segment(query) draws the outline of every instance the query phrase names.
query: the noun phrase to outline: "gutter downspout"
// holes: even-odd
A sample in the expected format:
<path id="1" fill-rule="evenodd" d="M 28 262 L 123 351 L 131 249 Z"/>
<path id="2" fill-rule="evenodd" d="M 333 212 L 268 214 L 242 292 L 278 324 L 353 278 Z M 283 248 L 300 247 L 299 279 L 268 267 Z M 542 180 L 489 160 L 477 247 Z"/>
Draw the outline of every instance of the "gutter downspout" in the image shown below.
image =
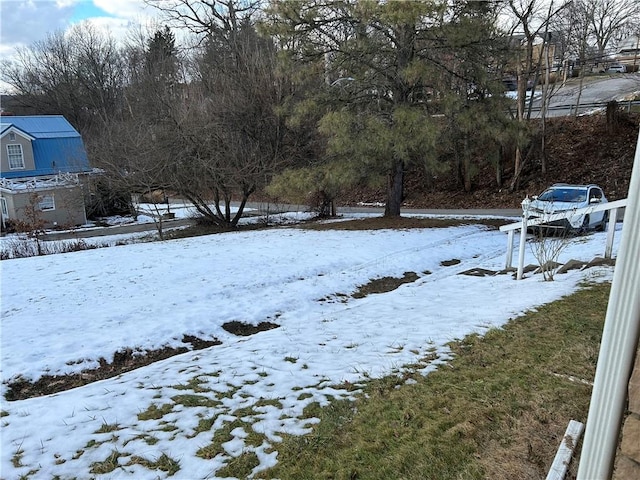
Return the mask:
<path id="1" fill-rule="evenodd" d="M 621 241 L 616 262 L 604 327 L 587 421 L 583 446 L 576 480 L 605 480 L 611 477 L 613 469 L 621 425 L 626 403 L 628 384 L 632 370 L 640 333 L 640 239 L 640 142 L 639 134 L 629 189 L 628 202 L 625 212 Z"/>

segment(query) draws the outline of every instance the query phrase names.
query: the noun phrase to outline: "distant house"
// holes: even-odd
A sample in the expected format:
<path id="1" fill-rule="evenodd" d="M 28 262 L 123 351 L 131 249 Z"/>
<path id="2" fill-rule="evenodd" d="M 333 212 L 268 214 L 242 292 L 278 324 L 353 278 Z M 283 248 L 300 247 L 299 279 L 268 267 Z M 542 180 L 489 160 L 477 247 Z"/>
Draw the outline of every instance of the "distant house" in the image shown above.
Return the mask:
<path id="1" fill-rule="evenodd" d="M 627 38 L 620 43 L 619 48 L 615 56 L 615 59 L 618 63 L 626 66 L 626 71 L 629 72 L 638 71 L 640 64 L 640 35 L 635 35 Z"/>
<path id="2" fill-rule="evenodd" d="M 81 136 L 63 116 L 55 115 L 45 116 L 0 116 L 0 205 L 3 229 L 8 221 L 24 222 L 46 228 L 57 226 L 72 226 L 86 223 L 86 215 L 82 183 L 83 177 L 92 172 Z"/>

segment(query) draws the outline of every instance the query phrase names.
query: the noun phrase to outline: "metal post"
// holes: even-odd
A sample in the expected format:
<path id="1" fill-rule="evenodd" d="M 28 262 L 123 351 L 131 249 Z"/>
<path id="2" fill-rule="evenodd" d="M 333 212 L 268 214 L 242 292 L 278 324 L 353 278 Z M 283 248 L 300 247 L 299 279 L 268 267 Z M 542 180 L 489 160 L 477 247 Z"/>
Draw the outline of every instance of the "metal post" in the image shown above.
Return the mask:
<path id="1" fill-rule="evenodd" d="M 583 448 L 577 476 L 577 480 L 608 479 L 612 473 L 621 425 L 626 403 L 628 384 L 640 334 L 640 290 L 637 286 L 640 282 L 640 239 L 637 234 L 640 229 L 640 136 L 639 134 L 629 189 L 629 194 L 622 231 L 622 236 L 612 283 L 588 415 Z"/>
<path id="2" fill-rule="evenodd" d="M 514 231 L 513 229 L 508 231 L 508 238 L 507 253 L 506 260 L 505 269 L 510 269 L 512 265 L 513 248 L 514 238 Z"/>
<path id="3" fill-rule="evenodd" d="M 523 214 L 522 225 L 520 234 L 519 255 L 518 266 L 516 279 L 521 280 L 523 276 L 524 261 L 524 257 L 526 242 L 527 229 L 527 225 L 529 213 L 529 207 L 531 202 L 528 196 L 522 201 Z"/>
<path id="4" fill-rule="evenodd" d="M 617 219 L 617 214 L 618 208 L 610 209 L 609 223 L 608 224 L 606 244 L 605 253 L 605 258 L 609 259 L 612 258 L 614 235 Z"/>

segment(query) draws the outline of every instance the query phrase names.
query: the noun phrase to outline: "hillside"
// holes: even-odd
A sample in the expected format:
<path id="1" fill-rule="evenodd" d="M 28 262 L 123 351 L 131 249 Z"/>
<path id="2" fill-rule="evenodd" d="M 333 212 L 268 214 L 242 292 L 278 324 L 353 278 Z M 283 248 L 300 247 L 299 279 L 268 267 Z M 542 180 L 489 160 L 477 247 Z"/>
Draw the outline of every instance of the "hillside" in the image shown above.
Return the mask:
<path id="1" fill-rule="evenodd" d="M 602 186 L 609 201 L 627 197 L 640 123 L 640 115 L 622 113 L 617 126 L 613 131 L 608 131 L 605 114 L 572 118 L 556 118 L 548 121 L 548 171 L 544 177 L 540 172 L 540 157 L 528 160 L 522 176 L 520 189 L 512 193 L 508 188 L 513 172 L 513 168 L 505 170 L 505 181 L 502 188 L 497 187 L 493 170 L 490 165 L 481 166 L 475 179 L 474 190 L 468 193 L 447 174 L 434 180 L 432 188 L 425 188 L 424 180 L 419 172 L 407 174 L 406 198 L 404 206 L 408 208 L 519 208 L 524 196 L 540 194 L 548 185 L 561 182 L 582 184 L 593 183 Z M 384 190 L 373 191 L 364 189 L 356 192 L 343 203 L 352 204 L 359 202 L 384 202 Z"/>

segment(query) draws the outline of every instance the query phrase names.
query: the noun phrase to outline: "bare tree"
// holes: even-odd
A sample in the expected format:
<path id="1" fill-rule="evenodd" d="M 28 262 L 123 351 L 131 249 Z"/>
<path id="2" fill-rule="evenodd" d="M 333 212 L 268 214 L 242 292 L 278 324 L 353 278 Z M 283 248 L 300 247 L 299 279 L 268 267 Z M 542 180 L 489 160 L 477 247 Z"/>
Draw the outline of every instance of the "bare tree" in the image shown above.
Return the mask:
<path id="1" fill-rule="evenodd" d="M 86 134 L 99 127 L 118 107 L 118 103 L 123 84 L 123 67 L 121 53 L 112 37 L 100 33 L 87 22 L 74 26 L 68 33 L 58 32 L 49 34 L 45 39 L 17 51 L 17 59 L 4 61 L 2 65 L 2 79 L 14 88 L 18 104 L 25 108 L 40 114 L 52 113 L 64 115 L 81 133 Z"/>
<path id="2" fill-rule="evenodd" d="M 598 57 L 600 61 L 605 58 L 605 52 L 614 40 L 623 32 L 627 31 L 629 27 L 636 25 L 640 19 L 640 9 L 637 0 L 577 0 L 585 6 L 583 7 L 587 13 L 590 27 L 590 32 L 596 44 Z"/>
<path id="3" fill-rule="evenodd" d="M 190 200 L 201 214 L 213 223 L 222 227 L 236 227 L 250 195 L 268 182 L 270 176 L 285 156 L 285 137 L 287 133 L 283 117 L 278 114 L 278 106 L 282 101 L 288 84 L 285 77 L 276 69 L 276 50 L 271 40 L 259 36 L 256 31 L 253 18 L 259 3 L 233 0 L 212 2 L 177 0 L 159 2 L 147 1 L 163 11 L 172 23 L 187 29 L 197 36 L 198 47 L 194 52 L 189 85 L 184 85 L 179 99 L 170 111 L 158 144 L 164 144 L 174 160 L 173 171 L 173 184 L 178 192 Z M 231 203 L 236 197 L 239 201 L 238 209 L 232 213 Z"/>
<path id="4" fill-rule="evenodd" d="M 147 4 L 156 8 L 165 14 L 165 18 L 169 21 L 172 26 L 186 29 L 201 41 L 209 37 L 228 38 L 232 43 L 236 33 L 240 31 L 240 26 L 244 22 L 253 20 L 261 5 L 262 0 L 144 0 Z"/>
<path id="5" fill-rule="evenodd" d="M 105 171 L 105 182 L 110 185 L 108 194 L 118 191 L 124 191 L 131 195 L 142 195 L 158 190 L 163 191 L 173 189 L 173 160 L 161 141 L 164 130 L 161 126 L 148 124 L 143 112 L 131 109 L 128 116 L 115 118 L 104 124 L 101 134 L 92 141 L 90 153 L 95 162 Z M 149 194 L 155 213 L 152 217 L 160 238 L 164 239 L 164 218 L 159 204 L 165 202 L 155 196 Z"/>
<path id="6" fill-rule="evenodd" d="M 558 260 L 561 253 L 569 246 L 572 233 L 569 229 L 560 229 L 552 227 L 548 227 L 543 224 L 534 228 L 534 237 L 530 243 L 530 247 L 533 254 L 539 264 L 539 267 L 545 281 L 553 281 L 555 273 L 560 266 Z"/>
<path id="7" fill-rule="evenodd" d="M 569 2 L 563 1 L 557 4 L 552 0 L 546 3 L 542 0 L 508 0 L 507 12 L 513 20 L 509 31 L 513 34 L 521 31 L 520 49 L 516 46 L 518 57 L 516 61 L 517 83 L 518 92 L 517 97 L 517 120 L 522 123 L 529 119 L 531 114 L 531 107 L 527 112 L 526 105 L 526 91 L 530 81 L 533 89 L 541 73 L 546 49 L 548 53 L 549 27 L 550 21 L 568 6 Z M 514 173 L 510 187 L 512 191 L 517 189 L 524 164 L 524 156 L 522 150 L 522 140 L 516 146 L 514 166 Z"/>

